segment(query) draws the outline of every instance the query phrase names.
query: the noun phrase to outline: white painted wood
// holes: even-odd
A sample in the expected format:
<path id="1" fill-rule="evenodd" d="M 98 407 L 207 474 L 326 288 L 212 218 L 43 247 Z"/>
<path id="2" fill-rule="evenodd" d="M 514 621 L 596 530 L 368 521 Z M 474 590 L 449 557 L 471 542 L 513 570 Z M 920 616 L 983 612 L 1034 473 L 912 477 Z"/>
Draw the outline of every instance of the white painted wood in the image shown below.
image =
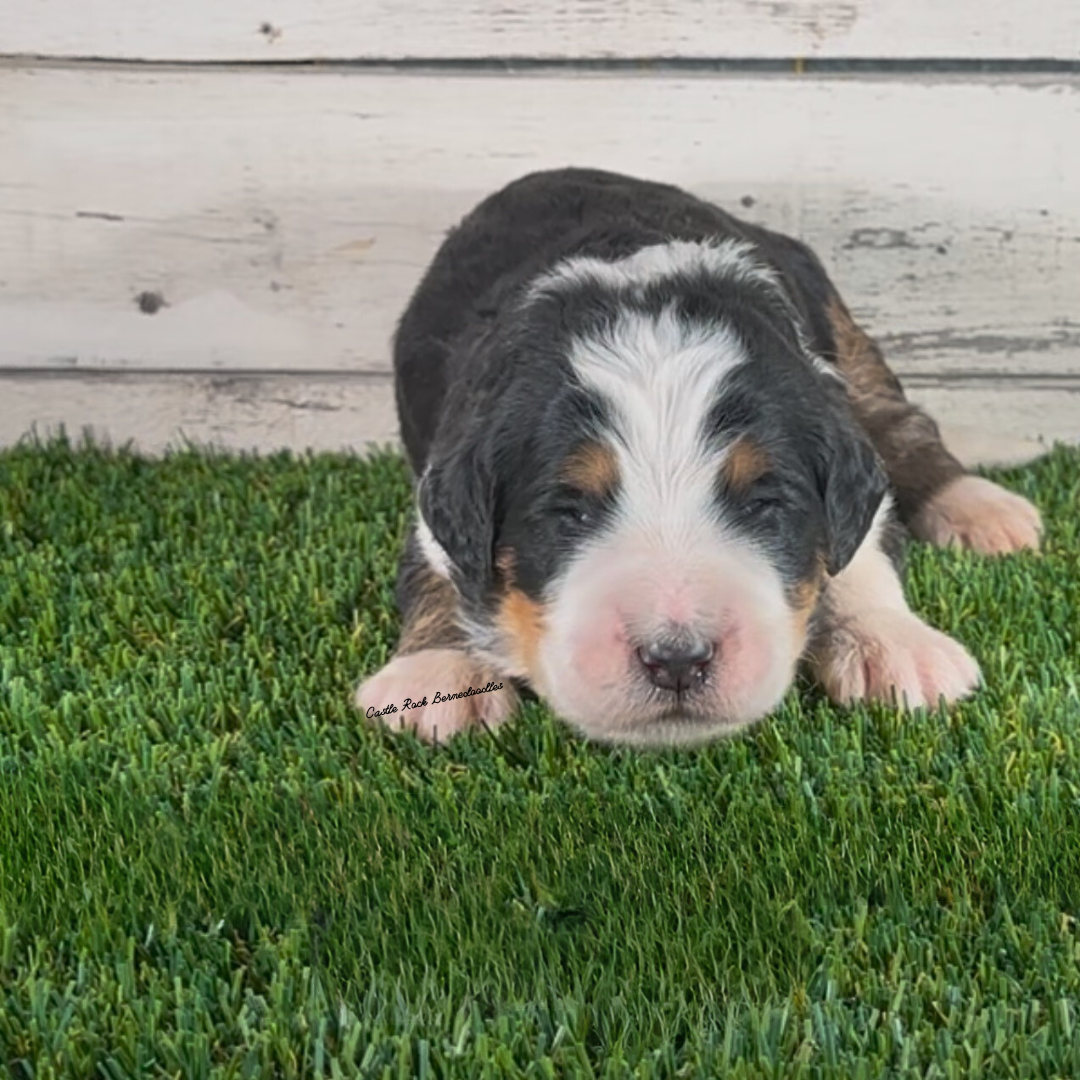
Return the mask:
<path id="1" fill-rule="evenodd" d="M 148 373 L 95 374 L 80 372 L 17 376 L 0 371 L 0 446 L 11 445 L 32 431 L 45 436 L 64 427 L 73 438 L 86 430 L 115 446 L 131 441 L 143 452 L 156 454 L 187 441 L 231 450 L 271 452 L 285 447 L 323 451 L 358 450 L 398 441 L 398 428 L 389 375 L 349 379 L 338 375 L 297 377 L 286 375 L 241 376 L 224 374 L 203 375 Z"/>
<path id="2" fill-rule="evenodd" d="M 132 440 L 144 452 L 156 454 L 185 440 L 235 450 L 268 452 L 282 448 L 325 450 L 362 450 L 399 439 L 390 376 L 201 374 L 59 372 L 18 376 L 0 371 L 0 446 L 12 444 L 32 429 L 46 435 L 64 426 L 73 437 L 88 427 L 116 445 Z M 921 384 L 916 380 L 909 394 L 940 420 L 946 441 L 966 464 L 1013 463 L 1037 457 L 1057 440 L 1080 444 L 1080 386 L 1075 382 L 1033 383 L 1011 380 L 973 383 Z"/>
<path id="3" fill-rule="evenodd" d="M 1073 380 L 1057 382 L 1050 380 L 1030 383 L 1020 379 L 985 381 L 972 380 L 935 385 L 916 380 L 908 380 L 907 395 L 928 411 L 939 423 L 946 444 L 966 466 L 1020 463 L 1040 456 L 1056 442 L 1080 445 L 1080 381 Z"/>
<path id="4" fill-rule="evenodd" d="M 536 58 L 627 58 L 650 57 L 776 58 L 809 57 L 856 58 L 1077 58 L 1080 54 L 1080 7 L 1072 0 L 705 0 L 634 0 L 617 3 L 484 0 L 250 0 L 140 0 L 8 0 L 0 29 L 0 54 L 178 61 L 525 57 Z"/>
<path id="5" fill-rule="evenodd" d="M 574 163 L 617 169 L 683 184 L 756 220 L 805 238 L 816 248 L 858 316 L 883 340 L 898 371 L 918 373 L 1080 372 L 1080 83 L 1065 81 L 918 80 L 612 76 L 571 78 L 211 71 L 181 72 L 15 67 L 0 68 L 0 367 L 386 371 L 393 324 L 445 230 L 485 193 L 531 169 Z M 168 304 L 153 315 L 141 314 L 134 297 L 147 290 L 160 292 Z"/>

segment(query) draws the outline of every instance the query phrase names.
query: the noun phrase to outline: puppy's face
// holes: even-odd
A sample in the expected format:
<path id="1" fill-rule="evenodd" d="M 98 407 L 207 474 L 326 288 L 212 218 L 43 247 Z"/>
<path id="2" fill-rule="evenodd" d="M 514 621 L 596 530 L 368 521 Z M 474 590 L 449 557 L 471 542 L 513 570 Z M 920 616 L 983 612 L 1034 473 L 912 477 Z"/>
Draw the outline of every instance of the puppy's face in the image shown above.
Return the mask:
<path id="1" fill-rule="evenodd" d="M 488 437 L 487 452 L 471 456 L 470 498 L 453 491 L 441 462 L 434 462 L 420 497 L 428 550 L 451 571 L 465 600 L 473 643 L 512 675 L 526 679 L 562 717 L 594 739 L 641 744 L 693 743 L 736 729 L 772 711 L 789 687 L 824 580 L 851 559 L 884 493 L 884 479 L 872 452 L 851 425 L 836 398 L 841 391 L 799 354 L 796 336 L 768 333 L 775 311 L 734 324 L 726 319 L 691 317 L 684 305 L 658 300 L 656 304 L 609 303 L 602 318 L 581 323 L 562 308 L 561 324 L 580 327 L 560 345 L 562 377 L 531 403 L 507 401 L 509 422 Z M 466 524 L 446 499 L 482 502 L 490 511 Z M 480 563 L 462 566 L 462 539 L 474 558 Z"/>

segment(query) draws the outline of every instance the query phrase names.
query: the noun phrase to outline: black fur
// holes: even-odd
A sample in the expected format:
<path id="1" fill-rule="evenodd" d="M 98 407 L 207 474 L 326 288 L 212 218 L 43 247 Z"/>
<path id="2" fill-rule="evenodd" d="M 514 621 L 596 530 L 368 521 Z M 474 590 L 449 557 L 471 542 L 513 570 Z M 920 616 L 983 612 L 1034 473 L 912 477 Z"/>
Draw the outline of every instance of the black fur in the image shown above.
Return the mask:
<path id="1" fill-rule="evenodd" d="M 590 434 L 606 427 L 603 403 L 577 383 L 566 355 L 571 338 L 603 327 L 630 305 L 654 313 L 675 302 L 688 318 L 721 321 L 736 331 L 756 362 L 738 369 L 714 411 L 708 436 L 722 442 L 748 433 L 767 450 L 775 466 L 767 482 L 748 494 L 717 491 L 717 505 L 745 518 L 745 527 L 770 545 L 784 577 L 797 582 L 824 556 L 831 574 L 843 569 L 861 542 L 888 486 L 881 463 L 852 415 L 843 390 L 811 367 L 799 338 L 826 354 L 832 346 L 824 310 L 829 284 L 812 252 L 797 242 L 744 223 L 677 188 L 591 170 L 574 169 L 528 175 L 485 200 L 449 234 L 403 315 L 395 342 L 396 393 L 405 448 L 417 475 L 430 466 L 419 491 L 420 511 L 455 566 L 457 584 L 467 607 L 483 608 L 495 584 L 495 548 L 504 545 L 515 548 L 517 585 L 536 596 L 583 531 L 604 527 L 607 507 L 576 505 L 556 480 L 560 462 Z M 730 237 L 751 242 L 785 283 L 786 301 L 761 285 L 691 273 L 636 294 L 588 283 L 523 305 L 524 290 L 536 276 L 568 257 L 585 254 L 613 261 L 667 240 L 716 240 Z"/>

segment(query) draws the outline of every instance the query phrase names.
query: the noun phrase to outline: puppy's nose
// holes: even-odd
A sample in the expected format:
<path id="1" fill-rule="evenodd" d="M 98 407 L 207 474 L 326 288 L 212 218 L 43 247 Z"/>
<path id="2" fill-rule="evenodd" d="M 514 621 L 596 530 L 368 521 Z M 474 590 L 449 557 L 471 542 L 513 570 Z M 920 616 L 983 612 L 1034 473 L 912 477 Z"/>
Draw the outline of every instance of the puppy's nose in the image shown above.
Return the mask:
<path id="1" fill-rule="evenodd" d="M 698 685 L 703 681 L 714 655 L 713 643 L 697 639 L 673 640 L 661 640 L 639 648 L 637 654 L 651 683 L 656 687 L 681 693 Z"/>

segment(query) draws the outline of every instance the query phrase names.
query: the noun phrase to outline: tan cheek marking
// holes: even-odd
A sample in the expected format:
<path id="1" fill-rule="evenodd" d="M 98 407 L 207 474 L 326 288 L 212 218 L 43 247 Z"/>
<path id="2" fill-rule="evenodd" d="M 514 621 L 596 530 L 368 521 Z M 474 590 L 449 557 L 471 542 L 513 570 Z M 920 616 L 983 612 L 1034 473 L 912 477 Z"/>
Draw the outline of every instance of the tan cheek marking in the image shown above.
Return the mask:
<path id="1" fill-rule="evenodd" d="M 594 496 L 603 497 L 610 495 L 618 485 L 620 479 L 617 459 L 611 447 L 601 443 L 591 442 L 572 453 L 564 462 L 561 472 L 561 479 L 571 486 Z"/>
<path id="2" fill-rule="evenodd" d="M 803 580 L 790 592 L 790 601 L 792 624 L 798 641 L 803 642 L 807 638 L 810 621 L 816 609 L 826 578 L 823 566 L 819 566 L 813 577 Z"/>
<path id="3" fill-rule="evenodd" d="M 729 449 L 720 467 L 721 477 L 724 487 L 737 492 L 743 492 L 768 472 L 771 464 L 768 454 L 757 443 L 743 435 Z"/>
<path id="4" fill-rule="evenodd" d="M 510 588 L 501 601 L 498 618 L 498 624 L 512 651 L 511 658 L 515 669 L 525 672 L 536 689 L 538 670 L 537 660 L 544 629 L 544 613 L 541 605 L 527 596 L 520 589 Z"/>
<path id="5" fill-rule="evenodd" d="M 516 564 L 516 553 L 514 549 L 508 547 L 498 550 L 496 557 L 500 585 L 504 592 L 497 617 L 498 628 L 509 648 L 511 661 L 515 670 L 527 676 L 537 690 L 538 667 L 537 660 L 544 622 L 544 614 L 542 606 L 528 597 L 524 592 L 514 587 Z"/>

